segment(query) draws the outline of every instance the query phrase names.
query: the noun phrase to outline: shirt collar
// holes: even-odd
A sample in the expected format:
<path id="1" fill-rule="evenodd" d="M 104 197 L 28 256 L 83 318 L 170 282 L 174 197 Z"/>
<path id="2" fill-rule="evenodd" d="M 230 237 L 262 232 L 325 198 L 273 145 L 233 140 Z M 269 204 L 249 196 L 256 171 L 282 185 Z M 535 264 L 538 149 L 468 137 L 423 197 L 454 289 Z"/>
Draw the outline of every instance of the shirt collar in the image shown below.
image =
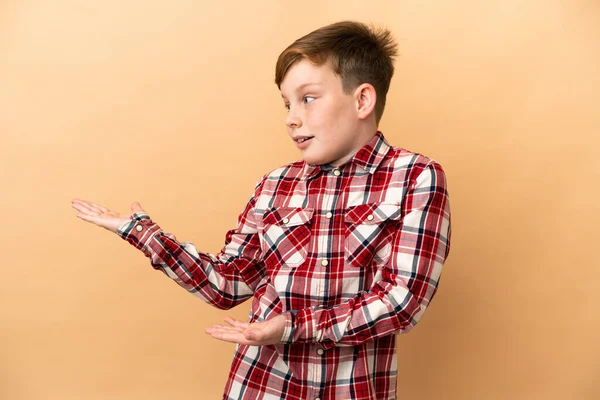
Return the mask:
<path id="1" fill-rule="evenodd" d="M 375 135 L 351 158 L 344 164 L 354 163 L 370 174 L 373 174 L 381 163 L 390 148 L 390 147 L 381 131 L 377 131 Z M 302 179 L 307 180 L 311 179 L 324 169 L 319 165 L 313 165 L 305 163 Z"/>
<path id="2" fill-rule="evenodd" d="M 366 171 L 371 174 L 375 172 L 390 149 L 390 147 L 381 131 L 377 131 L 373 138 L 354 155 L 350 161 L 353 162 Z"/>

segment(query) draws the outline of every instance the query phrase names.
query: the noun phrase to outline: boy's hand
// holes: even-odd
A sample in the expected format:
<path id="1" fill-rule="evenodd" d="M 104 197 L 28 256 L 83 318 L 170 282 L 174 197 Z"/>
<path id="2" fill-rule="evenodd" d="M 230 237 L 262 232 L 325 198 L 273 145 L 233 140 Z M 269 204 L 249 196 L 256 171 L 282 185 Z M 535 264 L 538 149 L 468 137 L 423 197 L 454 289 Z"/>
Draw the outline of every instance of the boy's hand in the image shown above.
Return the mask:
<path id="1" fill-rule="evenodd" d="M 104 207 L 91 202 L 78 199 L 72 199 L 72 207 L 79 211 L 77 217 L 113 232 L 116 233 L 118 227 L 131 219 L 130 215 L 121 214 L 111 211 Z M 132 212 L 144 212 L 139 203 L 135 202 L 131 205 Z"/>
<path id="2" fill-rule="evenodd" d="M 281 314 L 272 319 L 262 322 L 246 323 L 240 322 L 231 318 L 225 318 L 225 321 L 231 326 L 213 325 L 206 329 L 206 333 L 219 340 L 247 345 L 251 345 L 258 346 L 262 345 L 275 344 L 279 343 L 283 334 L 285 323 L 285 317 Z"/>

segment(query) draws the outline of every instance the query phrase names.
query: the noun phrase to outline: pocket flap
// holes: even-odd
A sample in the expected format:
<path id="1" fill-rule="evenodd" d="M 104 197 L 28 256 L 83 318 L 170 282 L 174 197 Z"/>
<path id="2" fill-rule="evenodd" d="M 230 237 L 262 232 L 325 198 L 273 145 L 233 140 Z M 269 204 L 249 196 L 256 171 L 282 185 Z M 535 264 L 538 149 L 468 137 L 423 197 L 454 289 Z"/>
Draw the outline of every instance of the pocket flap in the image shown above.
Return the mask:
<path id="1" fill-rule="evenodd" d="M 283 226 L 296 226 L 305 224 L 309 222 L 313 215 L 313 210 L 304 208 L 288 208 L 284 207 L 282 208 L 278 208 L 265 211 L 263 218 L 263 222 L 266 224 L 271 224 Z"/>
<path id="2" fill-rule="evenodd" d="M 388 219 L 397 220 L 401 218 L 401 205 L 394 203 L 372 203 L 370 204 L 363 204 L 351 207 L 346 210 L 344 219 L 346 223 L 359 224 L 378 224 Z"/>

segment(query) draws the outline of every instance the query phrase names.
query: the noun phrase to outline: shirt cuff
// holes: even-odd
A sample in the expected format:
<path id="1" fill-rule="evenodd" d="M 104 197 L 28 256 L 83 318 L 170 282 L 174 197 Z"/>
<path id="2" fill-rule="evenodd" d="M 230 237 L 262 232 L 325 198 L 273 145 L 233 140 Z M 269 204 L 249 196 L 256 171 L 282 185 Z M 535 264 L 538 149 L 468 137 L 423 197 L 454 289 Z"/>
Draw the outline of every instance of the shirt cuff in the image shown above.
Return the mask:
<path id="1" fill-rule="evenodd" d="M 161 230 L 159 226 L 153 222 L 147 213 L 143 212 L 133 212 L 131 220 L 125 222 L 117 228 L 117 234 L 122 238 L 138 249 L 144 252 L 147 257 L 151 256 L 148 246 L 148 244 Z"/>
<path id="2" fill-rule="evenodd" d="M 280 343 L 283 344 L 292 344 L 293 342 L 295 329 L 294 325 L 295 319 L 295 313 L 291 311 L 286 311 L 283 315 L 285 319 L 284 329 Z"/>

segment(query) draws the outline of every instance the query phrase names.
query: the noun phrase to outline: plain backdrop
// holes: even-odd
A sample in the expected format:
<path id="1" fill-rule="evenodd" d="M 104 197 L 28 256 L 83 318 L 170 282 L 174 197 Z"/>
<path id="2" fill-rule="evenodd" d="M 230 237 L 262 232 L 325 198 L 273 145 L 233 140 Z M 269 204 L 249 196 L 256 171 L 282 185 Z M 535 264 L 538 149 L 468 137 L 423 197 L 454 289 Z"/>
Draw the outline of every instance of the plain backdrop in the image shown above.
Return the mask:
<path id="1" fill-rule="evenodd" d="M 273 78 L 276 57 L 293 40 L 321 26 L 347 18 L 389 27 L 398 41 L 400 50 L 381 128 L 391 144 L 424 154 L 440 162 L 447 173 L 453 222 L 451 250 L 437 294 L 424 318 L 410 334 L 398 337 L 399 399 L 600 399 L 600 276 L 597 250 L 599 217 L 600 4 L 595 0 L 389 1 L 280 1 L 106 0 L 0 1 L 0 208 L 2 215 L 0 234 L 0 399 L 220 399 L 235 345 L 212 340 L 203 330 L 227 316 L 246 319 L 250 303 L 226 312 L 211 308 L 150 267 L 148 258 L 117 236 L 77 218 L 69 201 L 80 197 L 124 213 L 137 200 L 163 229 L 213 255 L 223 247 L 226 230 L 233 228 L 259 177 L 301 156 L 285 132 L 285 110 Z"/>

